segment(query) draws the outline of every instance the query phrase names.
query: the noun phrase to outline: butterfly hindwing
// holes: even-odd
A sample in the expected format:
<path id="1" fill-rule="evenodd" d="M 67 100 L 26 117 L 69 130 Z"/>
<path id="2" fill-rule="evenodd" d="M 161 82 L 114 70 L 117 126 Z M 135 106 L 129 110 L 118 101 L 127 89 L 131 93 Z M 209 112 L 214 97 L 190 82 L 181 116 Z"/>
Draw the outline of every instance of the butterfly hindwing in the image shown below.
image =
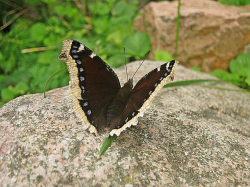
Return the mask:
<path id="1" fill-rule="evenodd" d="M 74 102 L 75 107 L 75 111 L 77 115 L 81 120 L 85 121 L 85 128 L 89 128 L 90 132 L 93 132 L 97 134 L 97 130 L 102 129 L 100 128 L 106 126 L 106 117 L 107 109 L 113 99 L 121 87 L 117 76 L 113 70 L 98 56 L 95 53 L 79 42 L 72 40 L 68 39 L 63 42 L 63 47 L 62 52 L 59 58 L 65 60 L 69 71 L 70 77 L 70 88 L 71 96 Z"/>
<path id="2" fill-rule="evenodd" d="M 145 111 L 150 105 L 155 96 L 168 81 L 173 80 L 174 75 L 173 71 L 175 66 L 178 62 L 174 60 L 171 61 L 166 63 L 153 70 L 140 79 L 133 89 L 131 95 L 123 112 L 122 115 L 120 123 L 113 129 L 110 133 L 111 136 L 115 134 L 119 136 L 120 133 L 128 127 L 132 125 L 136 125 L 137 124 L 137 120 L 139 116 L 142 116 Z"/>

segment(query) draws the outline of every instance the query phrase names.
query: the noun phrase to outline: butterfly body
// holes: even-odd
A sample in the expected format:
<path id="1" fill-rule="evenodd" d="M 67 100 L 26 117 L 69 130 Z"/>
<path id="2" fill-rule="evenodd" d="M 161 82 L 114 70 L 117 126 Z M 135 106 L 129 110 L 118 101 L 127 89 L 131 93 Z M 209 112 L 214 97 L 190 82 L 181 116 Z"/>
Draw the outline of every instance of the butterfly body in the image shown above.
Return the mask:
<path id="1" fill-rule="evenodd" d="M 131 93 L 133 89 L 132 80 L 130 79 L 129 81 L 125 83 L 123 87 L 121 88 L 112 102 L 108 108 L 107 115 L 107 120 L 108 126 L 110 129 L 111 130 L 116 127 L 119 128 L 119 125 L 116 125 L 121 123 L 122 115 L 129 99 L 131 97 Z"/>
<path id="2" fill-rule="evenodd" d="M 90 132 L 96 134 L 101 131 L 105 127 L 109 127 L 111 131 L 110 134 L 111 136 L 115 134 L 119 136 L 121 132 L 132 125 L 136 125 L 139 115 L 141 117 L 161 88 L 169 81 L 173 80 L 173 69 L 178 62 L 173 60 L 164 64 L 148 73 L 133 87 L 133 82 L 131 78 L 121 87 L 118 77 L 112 69 L 98 56 L 84 45 L 76 41 L 68 39 L 63 42 L 63 47 L 62 52 L 59 57 L 59 59 L 65 60 L 70 74 L 70 94 L 73 100 L 77 116 L 83 121 L 83 127 L 88 128 Z"/>

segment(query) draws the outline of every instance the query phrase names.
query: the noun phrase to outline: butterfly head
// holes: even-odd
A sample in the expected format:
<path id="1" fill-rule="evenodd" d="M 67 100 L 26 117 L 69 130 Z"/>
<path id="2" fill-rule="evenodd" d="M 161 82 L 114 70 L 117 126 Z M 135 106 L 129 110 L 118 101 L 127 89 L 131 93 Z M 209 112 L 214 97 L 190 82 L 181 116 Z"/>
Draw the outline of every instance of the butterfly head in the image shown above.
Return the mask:
<path id="1" fill-rule="evenodd" d="M 130 94 L 132 92 L 133 86 L 133 79 L 129 79 L 123 86 L 123 87 L 118 91 L 123 93 Z"/>
<path id="2" fill-rule="evenodd" d="M 133 88 L 133 80 L 134 79 L 130 78 L 127 83 L 128 83 L 131 88 Z"/>

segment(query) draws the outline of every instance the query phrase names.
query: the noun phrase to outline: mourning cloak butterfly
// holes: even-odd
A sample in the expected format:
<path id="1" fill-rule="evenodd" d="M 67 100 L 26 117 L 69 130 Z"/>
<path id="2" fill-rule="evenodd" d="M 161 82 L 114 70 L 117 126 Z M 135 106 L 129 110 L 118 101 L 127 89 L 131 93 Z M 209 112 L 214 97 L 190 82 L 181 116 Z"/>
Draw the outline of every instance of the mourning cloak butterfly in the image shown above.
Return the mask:
<path id="1" fill-rule="evenodd" d="M 161 88 L 165 85 L 167 81 L 173 80 L 174 76 L 173 70 L 178 61 L 173 60 L 162 65 L 153 70 L 140 79 L 137 84 L 133 87 L 132 79 L 130 79 L 121 88 L 119 80 L 115 72 L 103 60 L 87 47 L 75 40 L 68 39 L 68 40 L 63 41 L 63 47 L 62 52 L 59 57 L 60 60 L 65 60 L 70 76 L 70 94 L 73 100 L 76 114 L 84 124 L 84 128 L 97 135 L 98 131 L 105 127 L 109 127 L 112 132 L 109 133 L 112 137 L 115 133 L 118 137 L 121 132 L 132 125 L 136 125 L 138 121 L 138 117 L 143 115 L 144 111 L 147 109 L 154 98 Z"/>

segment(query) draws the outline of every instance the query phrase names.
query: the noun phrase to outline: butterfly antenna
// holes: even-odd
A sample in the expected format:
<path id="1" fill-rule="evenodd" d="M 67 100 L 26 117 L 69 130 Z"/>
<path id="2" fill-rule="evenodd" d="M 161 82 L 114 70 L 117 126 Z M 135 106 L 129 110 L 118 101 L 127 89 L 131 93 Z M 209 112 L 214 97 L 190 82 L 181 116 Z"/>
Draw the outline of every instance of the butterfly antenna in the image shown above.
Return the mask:
<path id="1" fill-rule="evenodd" d="M 147 54 L 146 54 L 144 59 L 139 66 L 133 75 L 131 79 L 133 80 L 133 78 L 141 66 L 142 65 L 149 54 L 150 53 L 150 49 Z"/>
<path id="2" fill-rule="evenodd" d="M 126 73 L 127 77 L 127 81 L 128 81 L 128 77 L 127 66 L 126 62 L 125 49 L 125 45 L 124 47 L 124 53 L 125 63 Z"/>

